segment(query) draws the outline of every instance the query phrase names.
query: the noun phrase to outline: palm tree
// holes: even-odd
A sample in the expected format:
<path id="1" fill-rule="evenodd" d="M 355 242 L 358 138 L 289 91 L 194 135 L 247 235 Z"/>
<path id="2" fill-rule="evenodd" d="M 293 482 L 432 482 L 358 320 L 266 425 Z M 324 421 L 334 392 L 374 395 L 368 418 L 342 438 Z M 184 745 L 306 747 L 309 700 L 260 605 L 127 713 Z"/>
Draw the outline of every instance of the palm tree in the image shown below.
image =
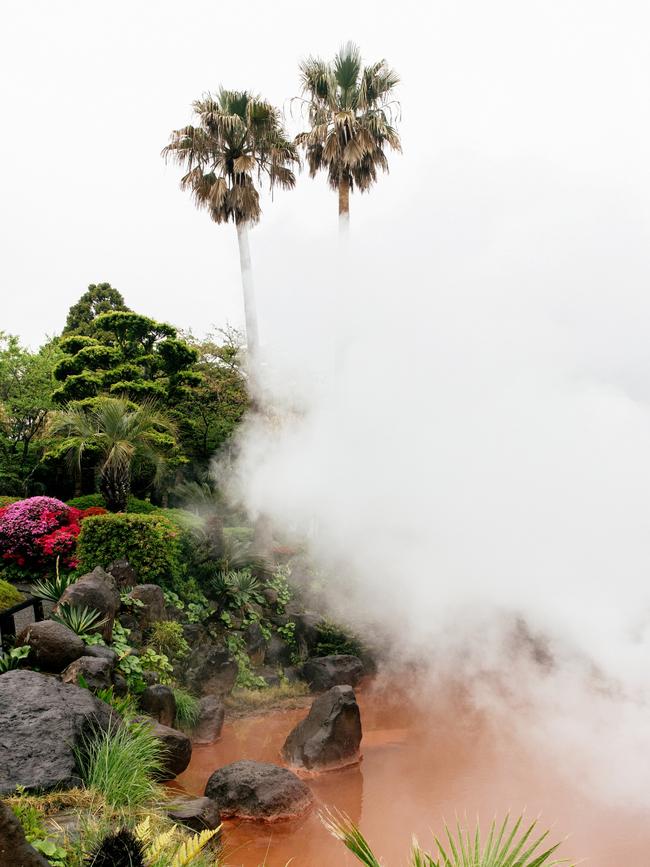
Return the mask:
<path id="1" fill-rule="evenodd" d="M 153 466 L 155 483 L 161 479 L 168 453 L 174 448 L 176 430 L 172 421 L 151 402 L 135 405 L 122 398 L 103 398 L 93 406 L 70 405 L 54 415 L 49 427 L 49 435 L 58 441 L 56 452 L 66 456 L 70 464 L 80 471 L 82 458 L 86 452 L 98 457 L 100 480 L 100 490 L 110 511 L 117 512 L 126 510 L 130 490 L 132 469 L 135 461 L 141 460 Z"/>
<path id="2" fill-rule="evenodd" d="M 266 178 L 271 189 L 276 185 L 290 190 L 296 184 L 292 165 L 299 162 L 296 146 L 287 138 L 279 111 L 259 97 L 246 92 L 221 89 L 215 97 L 209 94 L 192 104 L 198 119 L 198 126 L 187 126 L 171 133 L 170 142 L 161 152 L 166 159 L 173 159 L 188 170 L 181 180 L 181 188 L 191 191 L 198 207 L 207 209 L 212 219 L 219 224 L 232 221 L 236 225 L 239 247 L 249 361 L 249 374 L 255 381 L 257 373 L 259 341 L 249 242 L 249 227 L 258 221 L 261 213 L 258 189 L 255 184 Z"/>
<path id="3" fill-rule="evenodd" d="M 346 234 L 349 223 L 349 195 L 356 188 L 365 192 L 377 179 L 378 168 L 387 173 L 388 165 L 385 148 L 401 151 L 400 137 L 391 122 L 392 108 L 397 105 L 392 96 L 399 81 L 397 73 L 382 60 L 363 67 L 359 48 L 351 42 L 342 47 L 331 63 L 312 56 L 301 63 L 303 101 L 307 104 L 311 129 L 296 136 L 295 143 L 304 149 L 311 177 L 322 169 L 327 171 L 330 186 L 338 192 L 340 230 Z"/>

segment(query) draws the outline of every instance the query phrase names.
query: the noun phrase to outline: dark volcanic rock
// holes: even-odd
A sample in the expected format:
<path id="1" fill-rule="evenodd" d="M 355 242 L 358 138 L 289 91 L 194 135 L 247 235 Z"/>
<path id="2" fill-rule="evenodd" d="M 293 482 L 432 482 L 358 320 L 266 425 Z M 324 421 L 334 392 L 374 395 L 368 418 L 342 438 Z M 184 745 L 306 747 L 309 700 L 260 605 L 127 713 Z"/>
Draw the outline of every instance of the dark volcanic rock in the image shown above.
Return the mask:
<path id="1" fill-rule="evenodd" d="M 172 689 L 168 686 L 158 684 L 147 687 L 142 693 L 139 698 L 139 708 L 164 726 L 173 727 L 176 715 L 176 702 Z"/>
<path id="2" fill-rule="evenodd" d="M 137 574 L 127 559 L 120 559 L 113 562 L 106 567 L 106 571 L 113 576 L 117 587 L 120 589 L 130 588 L 138 584 L 138 579 Z"/>
<path id="3" fill-rule="evenodd" d="M 211 775 L 206 786 L 205 795 L 215 801 L 223 818 L 238 818 L 270 821 L 291 818 L 302 814 L 310 807 L 313 801 L 312 793 L 303 781 L 290 771 L 274 764 L 249 761 L 239 761 L 220 768 Z"/>
<path id="4" fill-rule="evenodd" d="M 159 779 L 165 780 L 172 779 L 185 770 L 190 763 L 192 752 L 192 746 L 190 738 L 184 733 L 158 723 L 147 720 L 151 725 L 153 735 L 160 740 L 163 750 L 163 771 Z"/>
<path id="5" fill-rule="evenodd" d="M 69 788 L 80 785 L 74 754 L 75 749 L 98 728 L 106 730 L 113 720 L 115 725 L 118 721 L 108 705 L 96 699 L 89 690 L 63 683 L 52 677 L 32 671 L 14 670 L 0 676 L 0 794 L 12 793 L 17 786 L 25 786 L 28 790 L 62 788 Z"/>
<path id="6" fill-rule="evenodd" d="M 303 679 L 307 682 L 312 692 L 318 692 L 328 690 L 337 685 L 343 685 L 356 686 L 363 675 L 363 664 L 357 656 L 340 654 L 309 659 L 303 667 L 302 672 Z"/>
<path id="7" fill-rule="evenodd" d="M 225 709 L 221 697 L 212 695 L 201 697 L 200 704 L 200 713 L 198 721 L 192 732 L 192 742 L 195 744 L 208 744 L 213 743 L 219 739 L 222 730 L 225 714 Z"/>
<path id="8" fill-rule="evenodd" d="M 129 595 L 133 599 L 137 599 L 143 603 L 142 607 L 138 607 L 134 609 L 133 613 L 139 624 L 139 628 L 143 631 L 151 627 L 153 623 L 161 621 L 166 618 L 164 595 L 161 587 L 154 584 L 143 584 L 134 586 Z"/>
<path id="9" fill-rule="evenodd" d="M 97 567 L 91 572 L 81 577 L 73 584 L 67 587 L 60 599 L 58 605 L 64 604 L 81 608 L 95 609 L 107 621 L 98 629 L 106 641 L 111 641 L 114 618 L 120 608 L 120 596 L 115 584 L 114 578 L 101 567 Z"/>
<path id="10" fill-rule="evenodd" d="M 293 766 L 314 769 L 333 768 L 355 763 L 359 760 L 359 748 L 362 736 L 361 722 L 359 709 L 353 689 L 349 686 L 336 686 L 315 699 L 307 717 L 295 727 L 286 739 L 282 752 L 285 759 Z"/>
<path id="11" fill-rule="evenodd" d="M 60 623 L 50 620 L 44 620 L 39 622 L 31 624 L 22 631 L 17 639 L 17 646 L 27 645 L 31 648 L 28 660 L 29 664 L 43 670 L 58 673 L 85 653 L 85 646 L 80 637 L 67 627 Z"/>
<path id="12" fill-rule="evenodd" d="M 206 829 L 214 829 L 218 827 L 221 821 L 218 807 L 214 801 L 206 797 L 190 798 L 181 800 L 171 805 L 167 812 L 170 819 L 174 822 L 185 826 L 196 832 L 200 832 Z"/>
<path id="13" fill-rule="evenodd" d="M 108 660 L 112 669 L 117 664 L 118 658 L 118 654 L 114 650 L 107 646 L 97 644 L 99 645 L 90 645 L 85 648 L 84 656 Z"/>
<path id="14" fill-rule="evenodd" d="M 88 656 L 84 655 L 69 665 L 62 674 L 61 678 L 64 683 L 79 685 L 79 677 L 83 678 L 89 689 L 95 690 L 107 688 L 111 685 L 112 665 L 110 659 Z"/>
<path id="15" fill-rule="evenodd" d="M 222 695 L 229 694 L 235 683 L 238 673 L 238 666 L 236 661 L 225 647 L 211 644 L 205 644 L 193 647 L 184 665 L 184 680 L 190 690 L 196 694 L 207 695 L 211 694 Z"/>
<path id="16" fill-rule="evenodd" d="M 22 826 L 13 812 L 9 807 L 0 801 L 0 865 L 19 867 L 50 867 L 50 863 L 27 843 Z"/>
<path id="17" fill-rule="evenodd" d="M 276 633 L 272 633 L 267 645 L 265 655 L 265 662 L 270 665 L 289 665 L 292 658 L 292 648 Z"/>

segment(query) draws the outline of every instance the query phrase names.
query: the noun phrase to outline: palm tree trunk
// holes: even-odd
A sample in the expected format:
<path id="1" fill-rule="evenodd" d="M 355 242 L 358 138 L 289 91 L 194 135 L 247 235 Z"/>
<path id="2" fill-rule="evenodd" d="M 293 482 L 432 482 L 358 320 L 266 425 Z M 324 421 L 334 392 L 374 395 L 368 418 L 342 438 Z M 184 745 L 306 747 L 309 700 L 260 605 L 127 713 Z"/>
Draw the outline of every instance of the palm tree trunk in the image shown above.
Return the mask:
<path id="1" fill-rule="evenodd" d="M 349 230 L 349 204 L 350 186 L 348 177 L 341 174 L 338 190 L 339 196 L 339 232 L 342 237 L 347 237 Z"/>
<path id="2" fill-rule="evenodd" d="M 253 400 L 255 390 L 259 384 L 259 337 L 257 315 L 249 240 L 249 222 L 237 222 L 237 230 L 245 317 L 249 375 Z"/>
<path id="3" fill-rule="evenodd" d="M 111 512 L 125 512 L 128 504 L 128 498 L 130 491 L 130 473 L 129 468 L 118 466 L 112 466 L 107 464 L 102 467 L 100 479 L 100 491 L 104 498 L 107 508 Z"/>

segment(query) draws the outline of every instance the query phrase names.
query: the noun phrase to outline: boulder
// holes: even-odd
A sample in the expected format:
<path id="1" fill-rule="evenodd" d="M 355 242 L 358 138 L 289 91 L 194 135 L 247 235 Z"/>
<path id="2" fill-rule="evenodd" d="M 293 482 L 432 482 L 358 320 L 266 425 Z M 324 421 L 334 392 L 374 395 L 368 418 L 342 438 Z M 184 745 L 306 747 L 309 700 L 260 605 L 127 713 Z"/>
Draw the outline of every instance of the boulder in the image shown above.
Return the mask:
<path id="1" fill-rule="evenodd" d="M 60 598 L 57 607 L 64 604 L 81 608 L 95 609 L 105 619 L 105 623 L 98 630 L 106 642 L 111 640 L 114 619 L 120 607 L 120 596 L 115 584 L 114 578 L 101 567 L 96 567 L 93 571 L 79 578 L 75 583 L 68 586 Z"/>
<path id="2" fill-rule="evenodd" d="M 118 655 L 115 650 L 107 646 L 98 644 L 99 645 L 90 645 L 85 648 L 84 656 L 108 660 L 112 668 L 114 668 L 118 660 Z"/>
<path id="3" fill-rule="evenodd" d="M 250 761 L 239 761 L 220 768 L 211 775 L 206 786 L 205 795 L 215 801 L 223 818 L 234 818 L 271 821 L 291 818 L 301 815 L 309 809 L 313 801 L 312 793 L 305 783 L 289 770 L 273 764 Z"/>
<path id="4" fill-rule="evenodd" d="M 130 598 L 139 600 L 144 604 L 134 609 L 133 613 L 138 622 L 140 629 L 144 631 L 152 626 L 156 622 L 164 620 L 166 616 L 164 595 L 161 587 L 154 584 L 142 584 L 134 586 L 129 595 Z"/>
<path id="5" fill-rule="evenodd" d="M 221 822 L 219 810 L 215 802 L 207 797 L 182 799 L 172 804 L 167 811 L 168 816 L 173 822 L 184 826 L 198 833 L 206 829 L 210 830 L 218 828 Z"/>
<path id="6" fill-rule="evenodd" d="M 45 620 L 28 625 L 19 635 L 16 644 L 20 646 L 26 645 L 30 647 L 30 653 L 28 659 L 29 665 L 36 667 L 45 671 L 59 673 L 70 664 L 85 654 L 85 646 L 81 638 L 66 626 L 53 620 Z"/>
<path id="7" fill-rule="evenodd" d="M 205 695 L 213 694 L 222 695 L 230 693 L 235 683 L 238 673 L 238 666 L 236 661 L 225 647 L 212 644 L 202 644 L 194 647 L 184 662 L 183 671 L 183 679 L 190 690 L 196 694 Z"/>
<path id="8" fill-rule="evenodd" d="M 246 649 L 253 665 L 261 665 L 264 661 L 267 641 L 258 622 L 253 622 L 247 626 L 244 633 L 244 637 L 246 644 Z"/>
<path id="9" fill-rule="evenodd" d="M 74 751 L 97 729 L 105 730 L 112 724 L 117 724 L 118 720 L 108 705 L 95 698 L 90 691 L 74 685 L 61 683 L 58 679 L 29 670 L 14 670 L 0 676 L 0 794 L 12 793 L 18 785 L 30 790 L 50 790 L 56 788 L 72 788 L 81 784 L 77 771 Z"/>
<path id="10" fill-rule="evenodd" d="M 311 770 L 340 767 L 358 762 L 360 757 L 359 748 L 362 736 L 360 713 L 353 689 L 349 686 L 335 686 L 315 699 L 307 717 L 294 728 L 287 738 L 282 750 L 282 755 L 290 765 Z"/>
<path id="11" fill-rule="evenodd" d="M 20 867 L 50 867 L 50 863 L 33 848 L 26 840 L 22 826 L 13 812 L 7 805 L 0 801 L 0 865 Z"/>
<path id="12" fill-rule="evenodd" d="M 185 770 L 189 765 L 192 753 L 192 746 L 190 738 L 184 733 L 159 723 L 147 720 L 150 724 L 153 735 L 160 740 L 163 750 L 163 767 L 160 780 L 168 780 L 172 779 Z"/>
<path id="13" fill-rule="evenodd" d="M 173 727 L 176 714 L 176 703 L 173 691 L 169 686 L 157 684 L 146 687 L 140 695 L 139 700 L 139 708 L 164 726 Z"/>
<path id="14" fill-rule="evenodd" d="M 128 685 L 126 680 L 123 675 L 118 672 L 113 672 L 112 680 L 113 684 L 114 694 L 119 697 L 126 697 L 128 693 Z"/>
<path id="15" fill-rule="evenodd" d="M 328 690 L 337 685 L 343 685 L 356 686 L 363 676 L 363 664 L 359 658 L 353 655 L 340 654 L 309 659 L 302 668 L 302 677 L 308 684 L 312 692 L 319 692 Z"/>
<path id="16" fill-rule="evenodd" d="M 291 614 L 288 607 L 287 612 L 290 615 L 291 621 L 295 623 L 294 635 L 299 655 L 301 659 L 307 659 L 316 649 L 319 639 L 319 626 L 322 622 L 322 617 L 318 615 L 305 612 Z"/>
<path id="17" fill-rule="evenodd" d="M 265 662 L 270 665 L 290 665 L 292 657 L 292 648 L 276 633 L 272 633 L 267 645 L 265 655 Z"/>
<path id="18" fill-rule="evenodd" d="M 122 590 L 127 588 L 131 588 L 138 584 L 138 579 L 137 574 L 127 559 L 119 559 L 106 566 L 106 570 L 114 579 L 117 587 Z"/>
<path id="19" fill-rule="evenodd" d="M 192 732 L 192 742 L 195 744 L 207 744 L 214 743 L 220 737 L 224 721 L 225 714 L 225 710 L 223 702 L 220 697 L 213 695 L 201 697 L 200 704 L 200 711 L 198 721 Z"/>
<path id="20" fill-rule="evenodd" d="M 94 691 L 110 687 L 113 666 L 110 660 L 105 658 L 100 658 L 84 655 L 69 665 L 62 674 L 61 678 L 64 683 L 79 685 L 79 678 L 82 677 L 88 688 Z"/>

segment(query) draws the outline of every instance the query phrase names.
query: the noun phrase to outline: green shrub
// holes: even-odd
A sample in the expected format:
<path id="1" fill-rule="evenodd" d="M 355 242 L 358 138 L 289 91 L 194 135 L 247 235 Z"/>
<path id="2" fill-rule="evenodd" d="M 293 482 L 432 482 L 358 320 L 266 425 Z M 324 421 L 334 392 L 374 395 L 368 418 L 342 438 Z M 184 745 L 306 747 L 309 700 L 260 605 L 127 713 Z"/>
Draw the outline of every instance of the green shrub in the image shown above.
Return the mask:
<path id="1" fill-rule="evenodd" d="M 83 521 L 77 547 L 80 571 L 90 571 L 97 566 L 105 567 L 117 559 L 126 558 L 135 570 L 141 583 L 156 583 L 177 592 L 182 592 L 182 562 L 178 528 L 163 516 L 119 513 L 88 517 Z"/>
<path id="2" fill-rule="evenodd" d="M 156 650 L 161 652 L 174 659 L 181 659 L 188 655 L 190 648 L 183 634 L 183 629 L 180 623 L 173 621 L 159 621 L 152 624 L 147 643 Z"/>
<path id="3" fill-rule="evenodd" d="M 10 505 L 15 502 L 18 502 L 20 498 L 12 496 L 6 496 L 2 495 L 4 496 L 0 496 L 0 508 L 6 507 L 6 506 Z"/>
<path id="4" fill-rule="evenodd" d="M 173 691 L 176 704 L 176 723 L 182 730 L 189 731 L 193 730 L 198 722 L 200 714 L 200 703 L 198 699 L 186 691 L 175 687 Z"/>
<path id="5" fill-rule="evenodd" d="M 83 510 L 92 507 L 99 507 L 106 508 L 106 503 L 103 497 L 100 493 L 94 493 L 77 497 L 67 501 L 67 505 Z M 127 513 L 138 514 L 149 514 L 158 511 L 157 507 L 148 501 L 129 496 L 127 508 Z"/>
<path id="6" fill-rule="evenodd" d="M 254 532 L 253 528 L 245 527 L 225 527 L 223 531 L 225 539 L 231 542 L 243 544 L 249 544 L 253 542 Z"/>
<path id="7" fill-rule="evenodd" d="M 107 730 L 85 740 L 76 755 L 81 779 L 86 787 L 100 792 L 110 806 L 132 808 L 143 804 L 155 797 L 157 790 L 155 780 L 160 777 L 163 757 L 160 742 L 153 734 L 149 723 L 141 722 L 109 726 Z"/>
<path id="8" fill-rule="evenodd" d="M 324 656 L 340 654 L 349 654 L 357 656 L 361 656 L 364 651 L 361 641 L 355 636 L 345 632 L 342 628 L 327 620 L 323 620 L 317 627 L 317 640 L 314 655 L 319 657 Z"/>
<path id="9" fill-rule="evenodd" d="M 11 608 L 24 600 L 24 596 L 13 586 L 6 581 L 0 578 L 0 611 Z"/>

